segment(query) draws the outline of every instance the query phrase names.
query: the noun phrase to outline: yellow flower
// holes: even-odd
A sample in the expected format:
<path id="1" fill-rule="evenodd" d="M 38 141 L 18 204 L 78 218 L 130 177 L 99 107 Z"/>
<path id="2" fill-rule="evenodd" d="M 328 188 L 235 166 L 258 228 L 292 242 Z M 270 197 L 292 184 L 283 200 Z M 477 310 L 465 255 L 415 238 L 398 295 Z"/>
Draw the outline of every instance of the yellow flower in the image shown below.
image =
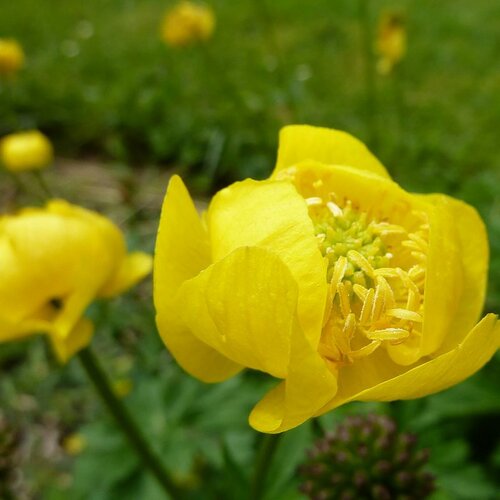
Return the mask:
<path id="1" fill-rule="evenodd" d="M 15 133 L 5 136 L 0 143 L 0 159 L 6 169 L 15 172 L 38 169 L 42 169 L 52 163 L 53 159 L 53 148 L 48 138 L 37 130 Z"/>
<path id="2" fill-rule="evenodd" d="M 212 9 L 206 6 L 197 4 L 187 1 L 183 1 L 167 12 L 163 20 L 161 28 L 161 36 L 165 43 L 174 47 L 182 47 L 194 43 L 207 40 L 212 36 L 215 26 L 215 17 Z"/>
<path id="3" fill-rule="evenodd" d="M 376 49 L 380 57 L 377 64 L 377 68 L 380 74 L 387 74 L 391 72 L 394 66 L 400 62 L 406 54 L 407 36 L 404 19 L 401 14 L 392 12 L 393 13 L 385 13 L 381 18 L 379 23 L 377 40 L 376 41 Z"/>
<path id="4" fill-rule="evenodd" d="M 10 39 L 0 39 L 0 75 L 6 76 L 10 76 L 16 73 L 23 66 L 25 57 L 23 50 L 19 43 L 17 41 Z"/>
<path id="5" fill-rule="evenodd" d="M 28 208 L 15 215 L 0 216 L 0 267 L 2 275 L 0 282 L 0 342 L 13 341 L 32 334 L 43 333 L 48 334 L 56 354 L 61 361 L 65 362 L 76 352 L 89 344 L 93 331 L 93 324 L 82 315 L 94 299 L 118 295 L 133 285 L 150 272 L 153 261 L 149 255 L 139 252 L 127 254 L 123 235 L 112 222 L 96 213 L 70 204 L 61 200 L 52 200 L 43 208 Z"/>
<path id="6" fill-rule="evenodd" d="M 186 371 L 205 382 L 223 381 L 246 367 L 264 372 L 283 380 L 257 404 L 250 416 L 250 423 L 257 431 L 279 433 L 352 400 L 381 401 L 416 398 L 447 388 L 474 373 L 489 360 L 500 344 L 500 326 L 495 315 L 489 314 L 476 325 L 484 303 L 488 258 L 486 230 L 475 209 L 462 202 L 441 194 L 423 195 L 407 193 L 392 180 L 383 166 L 357 139 L 343 132 L 306 126 L 289 126 L 282 130 L 276 169 L 268 181 L 245 180 L 225 188 L 214 197 L 204 218 L 200 219 L 184 185 L 178 176 L 171 179 L 163 206 L 157 242 L 154 275 L 154 296 L 159 331 L 169 350 Z"/>

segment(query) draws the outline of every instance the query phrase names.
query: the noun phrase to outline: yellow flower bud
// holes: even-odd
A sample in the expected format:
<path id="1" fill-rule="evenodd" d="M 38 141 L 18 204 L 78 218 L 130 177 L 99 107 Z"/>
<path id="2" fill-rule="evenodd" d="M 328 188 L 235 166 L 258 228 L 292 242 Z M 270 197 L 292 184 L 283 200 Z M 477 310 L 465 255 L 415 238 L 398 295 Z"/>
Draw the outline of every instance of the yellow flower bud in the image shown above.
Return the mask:
<path id="1" fill-rule="evenodd" d="M 95 299 L 116 296 L 132 286 L 149 273 L 152 265 L 152 257 L 141 252 L 127 253 L 123 234 L 110 220 L 96 213 L 60 200 L 52 200 L 43 208 L 28 208 L 15 215 L 0 215 L 0 268 L 3 276 L 0 282 L 0 342 L 13 341 L 32 334 L 41 333 L 48 335 L 58 358 L 63 362 L 67 361 L 72 355 L 89 344 L 93 331 L 93 324 L 83 316 L 87 308 Z"/>
<path id="2" fill-rule="evenodd" d="M 376 50 L 379 55 L 379 59 L 377 63 L 377 69 L 380 74 L 387 74 L 391 72 L 393 68 L 402 60 L 406 53 L 407 35 L 405 25 L 405 21 L 401 14 L 392 12 L 393 13 L 385 13 L 381 18 L 379 23 L 377 40 L 376 41 Z"/>
<path id="3" fill-rule="evenodd" d="M 63 441 L 62 446 L 66 453 L 73 456 L 78 455 L 86 448 L 87 444 L 86 440 L 84 436 L 78 433 L 74 433 L 67 436 Z"/>
<path id="4" fill-rule="evenodd" d="M 25 57 L 23 50 L 19 43 L 17 41 L 10 39 L 0 39 L 0 75 L 10 76 L 16 73 L 23 66 Z"/>
<path id="5" fill-rule="evenodd" d="M 205 382 L 220 382 L 249 367 L 281 380 L 256 406 L 250 416 L 250 424 L 260 432 L 278 433 L 350 401 L 385 401 L 416 398 L 445 389 L 476 372 L 493 356 L 500 344 L 500 324 L 492 313 L 479 320 L 484 303 L 488 262 L 488 245 L 485 227 L 478 213 L 469 205 L 445 195 L 423 195 L 406 192 L 392 180 L 384 167 L 359 140 L 343 132 L 307 126 L 289 126 L 282 129 L 276 169 L 268 180 L 236 182 L 215 195 L 202 221 L 179 176 L 170 181 L 162 211 L 155 255 L 154 297 L 159 331 L 169 350 L 186 371 Z"/>
<path id="6" fill-rule="evenodd" d="M 5 136 L 0 143 L 0 159 L 5 168 L 13 172 L 41 169 L 46 167 L 53 162 L 53 148 L 48 138 L 43 134 L 36 130 L 31 131 L 15 133 Z"/>
<path id="7" fill-rule="evenodd" d="M 208 40 L 212 36 L 215 26 L 215 16 L 213 10 L 206 6 L 186 1 L 182 1 L 166 13 L 161 28 L 161 37 L 166 44 L 175 47 L 182 47 L 194 43 Z"/>

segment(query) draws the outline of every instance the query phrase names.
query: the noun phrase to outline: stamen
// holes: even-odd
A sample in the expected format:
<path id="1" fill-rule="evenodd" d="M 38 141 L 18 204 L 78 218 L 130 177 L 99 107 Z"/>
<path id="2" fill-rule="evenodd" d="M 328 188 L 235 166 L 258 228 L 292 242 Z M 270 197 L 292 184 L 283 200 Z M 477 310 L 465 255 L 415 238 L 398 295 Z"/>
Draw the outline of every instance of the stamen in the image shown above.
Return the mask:
<path id="1" fill-rule="evenodd" d="M 371 287 L 367 292 L 360 315 L 360 323 L 364 325 L 368 323 L 372 311 L 374 298 L 375 294 L 375 290 Z"/>
<path id="2" fill-rule="evenodd" d="M 379 340 L 374 340 L 358 350 L 352 351 L 349 353 L 349 357 L 353 359 L 358 359 L 369 356 L 371 354 L 381 345 L 381 341 Z"/>
<path id="3" fill-rule="evenodd" d="M 349 296 L 345 287 L 344 283 L 338 283 L 337 286 L 337 291 L 339 295 L 341 312 L 344 317 L 346 319 L 351 311 Z"/>
<path id="4" fill-rule="evenodd" d="M 384 329 L 370 331 L 366 331 L 365 334 L 366 337 L 371 340 L 378 340 L 382 341 L 387 340 L 400 340 L 409 337 L 410 333 L 408 330 L 401 328 L 388 328 Z"/>
<path id="5" fill-rule="evenodd" d="M 343 215 L 343 211 L 342 210 L 337 204 L 332 201 L 330 201 L 326 203 L 327 207 L 330 211 L 334 217 L 340 217 Z"/>
<path id="6" fill-rule="evenodd" d="M 319 206 L 323 204 L 323 202 L 322 198 L 318 197 L 310 197 L 305 199 L 307 205 L 310 206 Z"/>
<path id="7" fill-rule="evenodd" d="M 350 260 L 352 261 L 369 276 L 373 278 L 375 276 L 373 268 L 367 259 L 356 250 L 350 250 L 347 255 Z"/>
<path id="8" fill-rule="evenodd" d="M 385 315 L 404 320 L 417 322 L 422 323 L 422 316 L 415 312 L 410 310 L 399 308 L 391 309 L 385 311 Z"/>

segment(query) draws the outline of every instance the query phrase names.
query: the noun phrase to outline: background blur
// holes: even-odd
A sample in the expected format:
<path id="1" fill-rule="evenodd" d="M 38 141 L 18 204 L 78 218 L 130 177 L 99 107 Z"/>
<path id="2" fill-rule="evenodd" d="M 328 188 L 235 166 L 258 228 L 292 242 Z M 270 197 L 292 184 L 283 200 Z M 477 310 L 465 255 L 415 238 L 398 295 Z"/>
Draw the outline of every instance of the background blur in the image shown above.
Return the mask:
<path id="1" fill-rule="evenodd" d="M 500 312 L 500 157 L 499 135 L 500 97 L 500 3 L 489 0 L 400 0 L 370 2 L 362 0 L 210 0 L 217 22 L 212 40 L 182 48 L 167 47 L 160 38 L 161 17 L 174 2 L 154 0 L 0 0 L 0 37 L 16 38 L 26 51 L 26 65 L 13 80 L 0 82 L 0 135 L 37 127 L 52 139 L 59 157 L 48 177 L 58 195 L 105 212 L 128 231 L 130 247 L 152 251 L 162 198 L 170 172 L 178 170 L 201 201 L 219 187 L 245 177 L 265 178 L 274 166 L 279 128 L 288 123 L 307 123 L 346 130 L 367 142 L 398 182 L 409 191 L 445 192 L 469 202 L 479 210 L 488 227 L 491 246 L 490 281 L 486 312 Z M 219 386 L 207 387 L 184 375 L 170 359 L 155 332 L 149 282 L 110 304 L 96 304 L 90 312 L 102 326 L 94 341 L 119 391 L 138 415 L 180 483 L 192 487 L 194 498 L 237 498 L 253 456 L 255 443 L 245 421 L 249 409 L 266 387 L 258 374 L 245 374 Z M 161 499 L 153 480 L 141 472 L 135 458 L 85 384 L 77 362 L 60 369 L 37 339 L 0 347 L 0 412 L 16 426 L 17 498 L 69 499 Z M 498 389 L 500 359 L 498 355 L 481 373 L 449 391 L 410 403 L 350 405 L 324 418 L 326 426 L 347 413 L 378 411 L 394 415 L 404 429 L 415 431 L 432 451 L 431 466 L 438 479 L 437 499 L 500 499 L 500 399 Z M 374 74 L 374 100 L 367 97 L 365 40 L 370 27 L 370 46 L 375 44 L 378 18 L 388 9 L 404 15 L 409 45 L 404 59 L 387 75 Z M 311 440 L 311 430 L 305 425 L 287 434 L 270 475 L 270 500 L 299 498 L 293 474 Z M 0 173 L 0 204 L 4 210 L 12 206 L 13 188 L 5 174 Z M 370 24 L 360 22 L 359 5 L 370 5 Z"/>

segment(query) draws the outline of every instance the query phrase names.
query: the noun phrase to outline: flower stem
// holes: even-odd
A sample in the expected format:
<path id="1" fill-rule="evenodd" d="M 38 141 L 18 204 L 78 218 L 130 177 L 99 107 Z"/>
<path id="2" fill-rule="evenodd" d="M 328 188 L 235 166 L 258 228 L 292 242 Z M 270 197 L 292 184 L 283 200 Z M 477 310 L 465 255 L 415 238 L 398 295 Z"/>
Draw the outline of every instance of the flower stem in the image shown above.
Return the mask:
<path id="1" fill-rule="evenodd" d="M 265 492 L 266 481 L 268 472 L 275 452 L 277 448 L 282 434 L 267 434 L 262 436 L 261 442 L 258 450 L 256 459 L 252 485 L 251 496 L 251 500 L 261 500 Z"/>
<path id="2" fill-rule="evenodd" d="M 375 70 L 372 43 L 373 39 L 372 34 L 370 10 L 370 0 L 358 0 L 358 19 L 361 36 L 362 49 L 364 69 L 365 91 L 365 101 L 366 123 L 369 136 L 369 143 L 372 149 L 376 149 L 378 140 L 377 121 L 377 106 L 375 82 Z"/>
<path id="3" fill-rule="evenodd" d="M 78 356 L 85 371 L 106 406 L 117 422 L 128 439 L 131 445 L 140 457 L 143 463 L 156 478 L 164 491 L 168 496 L 174 499 L 182 498 L 179 488 L 175 485 L 154 451 L 150 447 L 137 425 L 132 418 L 128 410 L 124 405 L 116 396 L 111 388 L 106 375 L 91 349 L 88 347 L 79 352 Z"/>
<path id="4" fill-rule="evenodd" d="M 44 197 L 48 199 L 53 198 L 53 196 L 52 192 L 43 175 L 39 170 L 35 170 L 32 172 L 43 192 L 44 196 Z"/>

